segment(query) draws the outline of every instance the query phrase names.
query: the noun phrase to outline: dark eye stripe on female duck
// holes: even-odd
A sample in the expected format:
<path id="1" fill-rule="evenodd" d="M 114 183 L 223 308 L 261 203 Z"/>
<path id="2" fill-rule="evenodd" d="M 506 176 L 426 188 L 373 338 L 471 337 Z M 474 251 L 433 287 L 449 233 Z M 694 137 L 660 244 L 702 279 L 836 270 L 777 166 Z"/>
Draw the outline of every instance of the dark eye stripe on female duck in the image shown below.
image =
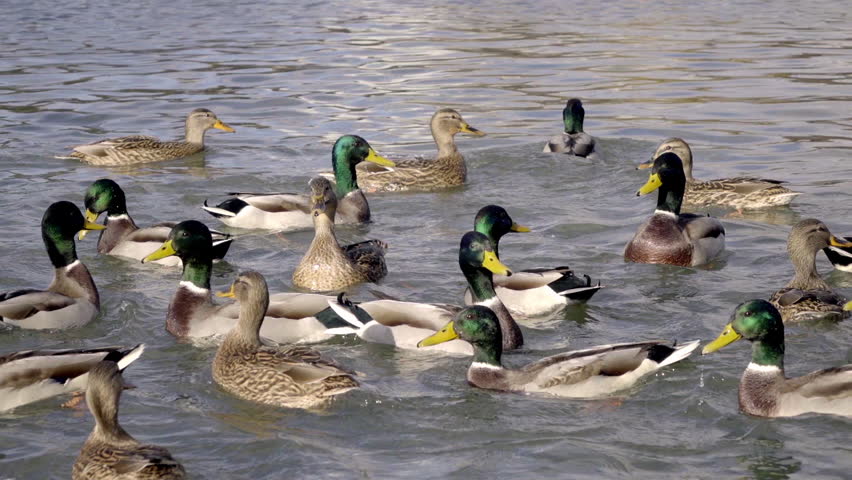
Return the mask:
<path id="1" fill-rule="evenodd" d="M 95 365 L 89 373 L 88 386 L 86 392 L 86 402 L 95 420 L 95 427 L 85 442 L 72 469 L 72 480 L 108 480 L 132 478 L 142 480 L 177 480 L 185 478 L 185 468 L 173 458 L 167 449 L 154 445 L 142 444 L 121 427 L 118 420 L 119 403 L 122 390 L 126 387 L 121 374 L 121 370 L 116 362 L 106 360 Z"/>
<path id="2" fill-rule="evenodd" d="M 723 251 L 725 242 L 725 229 L 717 219 L 711 217 L 685 213 L 681 213 L 681 205 L 686 181 L 681 160 L 676 154 L 670 152 L 657 157 L 648 181 L 635 195 L 643 195 L 659 190 L 656 210 L 652 216 L 641 225 L 632 240 L 627 244 L 624 254 L 626 260 L 641 263 L 659 263 L 683 266 L 695 266 L 707 263 Z"/>
<path id="3" fill-rule="evenodd" d="M 338 291 L 357 283 L 366 282 L 377 282 L 388 273 L 384 258 L 387 245 L 379 240 L 370 240 L 342 247 L 338 243 L 334 231 L 337 200 L 331 182 L 324 177 L 313 177 L 309 183 L 313 205 L 312 212 L 315 234 L 308 250 L 293 273 L 293 285 L 299 288 L 315 291 Z"/>
<path id="4" fill-rule="evenodd" d="M 592 136 L 584 132 L 583 125 L 585 112 L 582 103 L 579 99 L 573 98 L 568 100 L 566 106 L 563 110 L 563 114 L 564 132 L 553 136 L 544 146 L 543 152 L 549 152 L 569 154 L 592 159 L 597 159 L 597 154 L 595 151 L 596 140 Z"/>
<path id="5" fill-rule="evenodd" d="M 85 195 L 85 214 L 87 221 L 95 222 L 101 213 L 106 212 L 105 228 L 98 239 L 98 253 L 127 257 L 139 261 L 166 241 L 172 229 L 176 224 L 172 222 L 163 222 L 150 227 L 139 228 L 127 212 L 125 193 L 115 181 L 108 179 L 98 179 L 88 188 Z M 230 248 L 232 240 L 229 235 L 219 232 L 211 231 L 213 238 L 213 260 L 221 260 Z M 172 256 L 157 261 L 154 263 L 176 266 L 181 266 L 180 257 Z M 84 229 L 80 234 L 80 240 L 88 232 Z"/>
<path id="6" fill-rule="evenodd" d="M 737 306 L 728 324 L 716 340 L 706 345 L 702 353 L 706 354 L 714 352 L 742 338 L 752 342 L 752 359 L 741 377 L 739 385 L 739 409 L 747 414 L 765 417 L 789 417 L 811 412 L 852 416 L 852 364 L 817 371 L 801 377 L 786 378 L 784 368 L 785 339 L 784 334 L 784 324 L 778 311 L 772 304 L 763 300 L 751 300 Z"/>
<path id="7" fill-rule="evenodd" d="M 337 395 L 359 387 L 352 374 L 332 361 L 322 358 L 319 353 L 305 346 L 272 347 L 262 344 L 259 334 L 269 303 L 268 287 L 263 276 L 259 272 L 247 271 L 239 274 L 226 296 L 237 297 L 240 307 L 238 325 L 230 331 L 220 346 L 213 362 L 213 378 L 219 385 L 232 394 L 243 399 L 269 405 L 297 408 L 314 408 L 326 405 Z"/>
<path id="8" fill-rule="evenodd" d="M 147 262 L 174 255 L 179 256 L 183 263 L 183 274 L 177 290 L 170 303 L 166 319 L 166 329 L 175 336 L 198 338 L 226 335 L 234 326 L 239 316 L 239 304 L 219 304 L 213 302 L 210 286 L 213 251 L 212 239 L 209 229 L 201 222 L 190 220 L 180 223 L 172 229 L 166 242 L 157 250 L 141 260 Z M 327 338 L 326 328 L 339 326 L 341 323 L 324 324 L 317 313 L 328 307 L 335 297 L 298 293 L 281 293 L 272 296 L 266 319 L 261 330 L 261 336 L 279 343 L 293 343 L 299 341 L 319 341 Z M 339 307 L 346 310 L 346 304 Z"/>
<path id="9" fill-rule="evenodd" d="M 735 208 L 739 210 L 788 205 L 799 193 L 782 186 L 783 181 L 752 177 L 741 177 L 725 178 L 703 181 L 695 179 L 692 174 L 693 162 L 692 152 L 688 144 L 681 138 L 669 138 L 660 144 L 652 157 L 651 161 L 641 164 L 637 168 L 650 168 L 657 157 L 665 153 L 675 153 L 681 158 L 686 179 L 686 187 L 684 197 L 684 203 L 693 206 L 721 205 Z"/>
<path id="10" fill-rule="evenodd" d="M 72 203 L 65 201 L 50 204 L 44 215 L 41 223 L 42 237 L 50 260 L 54 267 L 53 280 L 47 290 L 23 289 L 0 294 L 0 316 L 5 323 L 23 328 L 34 329 L 65 328 L 82 326 L 92 320 L 98 315 L 100 306 L 98 290 L 87 268 L 77 257 L 74 237 L 80 230 L 99 230 L 105 227 L 85 220 L 79 209 Z"/>
<path id="11" fill-rule="evenodd" d="M 358 166 L 358 176 L 361 187 L 370 192 L 381 191 L 427 191 L 463 185 L 466 181 L 467 170 L 464 158 L 457 148 L 455 142 L 455 134 L 464 133 L 476 136 L 485 136 L 484 132 L 472 127 L 464 120 L 459 112 L 449 108 L 439 109 L 432 117 L 430 124 L 432 135 L 438 149 L 438 153 L 436 159 L 409 159 L 395 160 L 396 167 L 384 167 L 371 164 L 362 164 Z"/>
<path id="12" fill-rule="evenodd" d="M 464 307 L 447 304 L 430 304 L 385 299 L 365 302 L 358 305 L 363 312 L 353 311 L 356 315 L 345 315 L 346 319 L 356 328 L 355 333 L 365 341 L 395 345 L 400 348 L 411 349 L 417 348 L 417 342 L 425 336 L 437 331 L 457 314 Z M 497 316 L 502 333 L 502 349 L 509 350 L 520 348 L 523 344 L 522 332 L 509 311 L 502 303 L 494 290 L 492 274 L 511 275 L 509 269 L 500 262 L 488 237 L 478 232 L 470 231 L 462 237 L 459 249 L 458 262 L 477 304 L 489 307 Z M 456 353 L 469 355 L 473 353 L 472 347 L 463 341 L 444 343 L 428 351 Z"/>
<path id="13" fill-rule="evenodd" d="M 429 347 L 458 338 L 472 344 L 474 351 L 473 361 L 467 372 L 467 379 L 470 384 L 479 388 L 503 391 L 548 393 L 553 395 L 580 398 L 599 397 L 629 388 L 647 374 L 688 357 L 700 342 L 694 341 L 674 348 L 655 341 L 607 345 L 562 353 L 544 358 L 517 369 L 506 368 L 502 364 L 502 332 L 497 318 L 493 311 L 483 306 L 473 306 L 460 311 L 456 317 L 435 334 L 419 342 L 419 347 Z"/>
<path id="14" fill-rule="evenodd" d="M 816 255 L 820 250 L 830 246 L 846 248 L 852 247 L 852 242 L 843 241 L 832 235 L 824 223 L 816 219 L 805 219 L 793 226 L 788 238 L 787 249 L 796 274 L 786 286 L 772 295 L 770 301 L 780 312 L 784 322 L 818 319 L 840 319 L 845 316 L 842 307 L 846 300 L 843 296 L 835 292 L 822 278 L 816 268 Z"/>
<path id="15" fill-rule="evenodd" d="M 505 306 L 513 313 L 524 316 L 530 316 L 547 314 L 567 304 L 585 302 L 601 288 L 600 284 L 593 286 L 589 275 L 578 278 L 568 266 L 552 268 L 539 268 L 513 272 L 511 276 L 497 275 L 493 277 L 496 293 Z M 499 257 L 499 241 L 506 234 L 512 232 L 530 232 L 529 228 L 517 224 L 501 206 L 489 205 L 480 209 L 475 218 L 474 225 L 475 230 L 487 236 L 493 245 L 495 252 Z M 469 289 L 465 291 L 465 304 L 473 304 Z"/>
<path id="16" fill-rule="evenodd" d="M 208 206 L 206 200 L 202 208 L 228 226 L 241 228 L 286 229 L 308 228 L 312 226 L 311 210 L 313 206 L 309 195 L 284 193 L 229 193 L 237 197 L 225 201 L 214 207 Z M 338 200 L 338 223 L 364 223 L 370 221 L 371 211 L 366 198 L 358 183 L 356 165 L 365 162 L 391 167 L 396 164 L 377 154 L 363 138 L 353 135 L 345 135 L 338 139 L 332 148 L 332 162 Z"/>
<path id="17" fill-rule="evenodd" d="M 235 130 L 218 119 L 214 113 L 207 109 L 199 108 L 191 112 L 186 119 L 185 141 L 161 141 L 154 137 L 138 135 L 102 140 L 90 144 L 75 146 L 73 152 L 67 157 L 58 158 L 75 158 L 94 165 L 126 165 L 171 160 L 194 154 L 204 149 L 204 136 L 206 131 L 213 128 L 233 133 Z"/>

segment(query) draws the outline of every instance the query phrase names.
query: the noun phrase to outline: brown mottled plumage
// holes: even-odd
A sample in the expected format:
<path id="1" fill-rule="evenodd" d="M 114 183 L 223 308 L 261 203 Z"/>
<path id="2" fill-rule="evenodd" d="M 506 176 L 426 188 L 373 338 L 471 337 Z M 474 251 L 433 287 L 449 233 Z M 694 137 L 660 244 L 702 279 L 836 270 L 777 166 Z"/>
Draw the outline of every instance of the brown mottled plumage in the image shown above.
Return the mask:
<path id="1" fill-rule="evenodd" d="M 432 134 L 438 149 L 438 153 L 436 159 L 418 159 L 394 160 L 396 167 L 386 167 L 374 164 L 359 164 L 357 168 L 359 185 L 366 191 L 425 191 L 463 185 L 466 180 L 467 171 L 464 158 L 458 151 L 454 141 L 454 136 L 461 132 L 479 136 L 486 134 L 469 126 L 458 112 L 449 108 L 444 108 L 437 111 L 433 116 L 430 123 Z"/>
<path id="2" fill-rule="evenodd" d="M 162 141 L 154 137 L 138 135 L 107 139 L 88 144 L 75 146 L 67 158 L 75 158 L 94 165 L 125 165 L 154 162 L 181 158 L 202 151 L 204 147 L 204 135 L 207 130 L 214 128 L 233 133 L 234 129 L 220 121 L 213 112 L 207 109 L 201 108 L 192 111 L 187 117 L 186 122 L 185 140 Z"/>
<path id="3" fill-rule="evenodd" d="M 387 248 L 386 244 L 377 240 L 369 240 L 340 248 L 334 232 L 334 221 L 337 204 L 336 196 L 329 180 L 322 177 L 315 177 L 309 182 L 311 189 L 314 206 L 312 212 L 315 231 L 315 236 L 307 252 L 295 270 L 293 276 L 293 282 L 296 287 L 317 291 L 330 291 L 343 289 L 353 284 L 364 282 L 376 282 L 388 274 L 383 254 Z"/>
<path id="4" fill-rule="evenodd" d="M 116 480 L 181 479 L 185 478 L 185 471 L 182 465 L 176 461 L 166 449 L 153 445 L 143 445 L 124 430 L 118 422 L 118 411 L 120 395 L 124 385 L 117 364 L 111 361 L 102 361 L 90 370 L 86 395 L 86 400 L 90 410 L 96 421 L 95 427 L 84 444 L 72 470 L 72 480 Z"/>
<path id="5" fill-rule="evenodd" d="M 843 309 L 846 299 L 831 288 L 822 278 L 817 271 L 815 257 L 820 250 L 830 245 L 844 247 L 852 246 L 852 243 L 838 239 L 832 235 L 824 223 L 816 219 L 805 219 L 794 225 L 788 238 L 787 248 L 796 273 L 786 286 L 772 295 L 769 302 L 778 309 L 784 322 L 807 320 L 817 318 L 832 318 L 839 319 L 845 316 Z"/>
<path id="6" fill-rule="evenodd" d="M 224 389 L 234 395 L 247 400 L 269 405 L 298 408 L 313 408 L 325 405 L 335 396 L 358 387 L 358 383 L 349 372 L 330 362 L 322 359 L 317 351 L 301 346 L 291 346 L 284 349 L 264 346 L 260 341 L 259 333 L 269 302 L 267 285 L 262 275 L 249 270 L 240 274 L 233 284 L 230 295 L 236 296 L 240 306 L 239 323 L 228 335 L 220 347 L 213 362 L 213 378 Z"/>
<path id="7" fill-rule="evenodd" d="M 683 203 L 692 206 L 722 205 L 739 209 L 755 209 L 776 206 L 788 205 L 799 193 L 782 186 L 782 181 L 752 177 L 738 177 L 718 179 L 703 181 L 695 179 L 692 174 L 692 153 L 688 144 L 682 139 L 676 137 L 667 139 L 659 145 L 650 162 L 642 164 L 637 168 L 649 168 L 657 157 L 668 152 L 672 152 L 676 154 L 682 159 L 684 172 L 686 179 L 686 186 Z"/>

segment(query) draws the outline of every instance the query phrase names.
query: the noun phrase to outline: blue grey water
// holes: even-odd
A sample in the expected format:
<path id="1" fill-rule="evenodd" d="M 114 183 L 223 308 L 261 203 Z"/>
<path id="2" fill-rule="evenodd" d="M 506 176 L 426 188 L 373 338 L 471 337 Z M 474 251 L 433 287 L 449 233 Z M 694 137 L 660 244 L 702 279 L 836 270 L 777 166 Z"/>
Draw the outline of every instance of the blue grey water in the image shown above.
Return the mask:
<path id="1" fill-rule="evenodd" d="M 198 207 L 207 198 L 219 201 L 227 191 L 304 191 L 309 176 L 330 166 L 330 146 L 340 134 L 359 133 L 380 153 L 431 154 L 428 118 L 438 107 L 454 107 L 488 137 L 458 139 L 471 171 L 467 187 L 435 194 L 371 195 L 375 222 L 364 228 L 340 227 L 343 240 L 379 238 L 389 242 L 389 275 L 381 285 L 353 288 L 354 299 L 370 299 L 372 288 L 413 301 L 460 302 L 464 283 L 456 262 L 457 244 L 480 206 L 497 202 L 533 232 L 505 237 L 500 255 L 512 269 L 569 264 L 607 285 L 586 307 L 572 307 L 545 319 L 521 319 L 529 348 L 504 360 L 516 365 L 562 349 L 644 339 L 711 340 L 720 332 L 737 302 L 770 294 L 793 275 L 784 247 L 790 226 L 800 218 L 819 217 L 837 234 L 852 234 L 852 149 L 852 20 L 846 2 L 689 2 L 431 1 L 269 2 L 197 1 L 85 2 L 36 0 L 6 3 L 0 25 L 0 225 L 4 234 L 0 289 L 47 286 L 52 272 L 37 228 L 46 205 L 64 198 L 80 205 L 86 186 L 96 178 L 111 177 L 123 186 L 138 223 L 194 218 L 222 227 Z M 594 402 L 476 391 L 464 382 L 468 359 L 424 354 L 346 339 L 319 345 L 322 350 L 362 374 L 364 387 L 319 413 L 254 406 L 225 394 L 211 380 L 213 350 L 178 342 L 164 330 L 164 313 L 180 272 L 97 255 L 92 235 L 77 246 L 102 292 L 103 313 L 85 328 L 60 332 L 0 331 L 0 351 L 147 342 L 148 351 L 125 375 L 137 388 L 123 395 L 121 422 L 138 439 L 167 446 L 195 478 L 568 478 L 847 478 L 852 467 L 849 420 L 825 415 L 767 421 L 737 412 L 737 381 L 750 356 L 746 342 L 666 368 L 623 395 Z M 649 158 L 658 142 L 671 135 L 684 137 L 693 146 L 698 179 L 747 174 L 783 179 L 803 193 L 791 207 L 737 216 L 717 209 L 728 231 L 727 253 L 705 269 L 624 263 L 622 248 L 654 206 L 654 198 L 634 196 L 648 175 L 633 166 Z M 50 399 L 0 417 L 0 479 L 65 478 L 93 422 L 88 412 L 57 408 L 64 399 Z M 53 158 L 72 145 L 129 133 L 177 137 L 185 114 L 198 106 L 212 109 L 238 132 L 210 131 L 205 155 L 129 169 L 100 168 Z M 240 269 L 261 270 L 274 291 L 291 290 L 290 275 L 313 236 L 311 232 L 241 235 L 213 276 L 214 288 L 225 289 Z M 787 371 L 794 375 L 852 361 L 852 329 L 848 322 L 788 328 Z M 564 100 L 576 96 L 586 104 L 586 131 L 598 137 L 604 160 L 596 161 L 539 153 L 545 139 L 559 131 Z M 852 295 L 852 275 L 833 271 L 821 254 L 817 266 L 840 291 Z"/>

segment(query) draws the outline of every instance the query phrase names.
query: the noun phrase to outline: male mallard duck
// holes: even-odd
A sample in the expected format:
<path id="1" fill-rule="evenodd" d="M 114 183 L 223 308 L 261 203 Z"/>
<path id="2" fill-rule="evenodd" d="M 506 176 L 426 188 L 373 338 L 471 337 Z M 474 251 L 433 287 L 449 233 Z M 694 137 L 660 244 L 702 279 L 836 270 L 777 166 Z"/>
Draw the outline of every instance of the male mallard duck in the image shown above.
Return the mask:
<path id="1" fill-rule="evenodd" d="M 358 383 L 349 372 L 321 358 L 318 352 L 303 346 L 291 346 L 283 350 L 263 345 L 260 340 L 259 333 L 269 302 L 268 288 L 264 276 L 252 270 L 239 275 L 226 295 L 237 297 L 240 306 L 239 321 L 226 337 L 220 346 L 213 362 L 213 379 L 231 394 L 247 400 L 269 405 L 298 408 L 314 408 L 326 404 L 335 396 L 359 387 Z"/>
<path id="2" fill-rule="evenodd" d="M 355 326 L 357 335 L 366 341 L 394 345 L 401 348 L 416 349 L 418 340 L 438 330 L 464 308 L 455 305 L 415 303 L 384 299 L 359 303 L 360 309 L 351 309 L 348 314 L 344 312 L 340 317 Z M 459 251 L 458 263 L 468 283 L 477 305 L 487 306 L 496 313 L 502 333 L 502 346 L 505 351 L 520 348 L 524 342 L 522 332 L 509 311 L 502 303 L 494 290 L 491 274 L 510 275 L 510 271 L 498 258 L 488 238 L 483 234 L 471 231 L 462 236 Z M 468 343 L 458 341 L 446 343 L 433 350 L 470 355 L 474 351 Z"/>
<path id="3" fill-rule="evenodd" d="M 236 196 L 214 207 L 207 206 L 206 200 L 202 208 L 230 227 L 278 229 L 308 228 L 312 226 L 311 213 L 312 203 L 309 195 L 295 194 L 275 194 L 229 193 Z M 339 137 L 332 150 L 332 160 L 338 205 L 337 223 L 365 223 L 370 221 L 371 214 L 369 204 L 357 181 L 356 165 L 364 161 L 391 167 L 396 164 L 377 154 L 362 137 L 351 135 Z"/>
<path id="4" fill-rule="evenodd" d="M 584 116 L 585 112 L 580 99 L 572 98 L 567 103 L 563 111 L 564 132 L 554 136 L 545 144 L 543 152 L 548 152 L 569 154 L 592 159 L 596 159 L 597 155 L 594 149 L 596 144 L 594 137 L 584 132 L 583 128 Z"/>
<path id="5" fill-rule="evenodd" d="M 124 192 L 117 183 L 109 179 L 101 179 L 94 182 L 87 190 L 85 196 L 86 220 L 94 223 L 102 212 L 107 212 L 105 224 L 106 228 L 102 231 L 98 241 L 98 253 L 127 257 L 140 260 L 167 240 L 170 232 L 176 223 L 166 222 L 145 228 L 139 228 L 128 214 Z M 229 235 L 218 232 L 211 232 L 214 236 L 214 259 L 219 260 L 226 254 L 232 241 Z M 158 260 L 157 263 L 174 266 L 181 266 L 180 258 L 174 256 Z M 79 235 L 81 240 L 88 231 L 84 230 Z"/>
<path id="6" fill-rule="evenodd" d="M 124 386 L 120 368 L 115 362 L 106 360 L 98 363 L 90 370 L 86 398 L 87 403 L 96 423 L 94 428 L 84 444 L 72 470 L 72 480 L 113 480 L 117 479 L 138 480 L 168 479 L 173 480 L 185 478 L 185 471 L 182 465 L 175 460 L 165 448 L 153 445 L 142 444 L 123 429 L 118 421 L 119 400 Z"/>
<path id="7" fill-rule="evenodd" d="M 852 272 L 852 247 L 843 247 L 831 245 L 823 249 L 823 251 L 830 262 L 831 262 L 835 269 L 846 272 Z M 848 243 L 852 242 L 852 237 L 840 237 L 844 242 Z"/>
<path id="8" fill-rule="evenodd" d="M 547 393 L 559 396 L 579 398 L 599 397 L 623 390 L 633 385 L 643 376 L 688 357 L 700 342 L 695 341 L 676 347 L 654 341 L 596 346 L 588 349 L 567 352 L 544 358 L 518 369 L 505 368 L 501 362 L 502 350 L 501 329 L 495 313 L 485 306 L 471 306 L 460 312 L 438 332 L 420 341 L 418 347 L 427 347 L 455 339 L 460 339 L 470 343 L 474 351 L 473 362 L 467 371 L 467 381 L 477 388 L 505 391 Z"/>
<path id="9" fill-rule="evenodd" d="M 497 295 L 506 307 L 514 314 L 525 316 L 543 315 L 554 311 L 568 304 L 585 302 L 601 288 L 600 284 L 593 286 L 588 275 L 578 278 L 568 266 L 552 268 L 538 268 L 513 272 L 511 276 L 495 275 L 493 279 Z M 475 218 L 474 230 L 488 236 L 495 251 L 499 258 L 499 242 L 502 236 L 510 232 L 530 232 L 529 228 L 516 224 L 502 206 L 488 205 L 479 210 Z M 468 288 L 465 292 L 465 303 L 469 305 L 473 302 Z"/>
<path id="10" fill-rule="evenodd" d="M 107 139 L 88 144 L 75 146 L 67 158 L 75 158 L 94 165 L 125 165 L 154 162 L 176 159 L 197 153 L 204 149 L 204 135 L 207 130 L 214 128 L 228 132 L 234 132 L 234 129 L 220 121 L 213 112 L 207 109 L 199 108 L 191 112 L 186 119 L 185 140 L 162 141 L 154 137 L 138 135 Z"/>
<path id="11" fill-rule="evenodd" d="M 844 316 L 842 307 L 846 300 L 843 296 L 835 292 L 821 277 L 817 271 L 815 257 L 820 250 L 830 246 L 852 248 L 852 242 L 844 242 L 833 236 L 824 223 L 816 219 L 804 219 L 794 225 L 788 238 L 787 249 L 796 274 L 785 287 L 773 294 L 769 301 L 779 310 L 785 322 L 831 317 L 840 319 Z"/>
<path id="12" fill-rule="evenodd" d="M 643 263 L 659 263 L 683 266 L 695 266 L 707 263 L 724 249 L 725 239 L 725 230 L 721 223 L 715 218 L 680 212 L 685 184 L 685 179 L 681 160 L 676 154 L 669 152 L 656 158 L 651 174 L 647 183 L 637 191 L 637 196 L 647 194 L 659 189 L 657 206 L 653 215 L 641 225 L 632 240 L 627 244 L 624 254 L 626 260 Z"/>
<path id="13" fill-rule="evenodd" d="M 432 117 L 430 125 L 433 137 L 438 148 L 438 153 L 436 159 L 411 159 L 395 161 L 396 167 L 383 167 L 372 164 L 362 164 L 358 166 L 358 179 L 362 187 L 369 191 L 425 191 L 463 185 L 466 180 L 467 171 L 464 158 L 458 151 L 453 137 L 460 132 L 483 137 L 485 133 L 468 125 L 456 110 L 445 108 L 437 111 Z"/>
<path id="14" fill-rule="evenodd" d="M 201 222 L 190 220 L 179 223 L 170 233 L 168 240 L 157 250 L 141 260 L 147 262 L 174 255 L 179 256 L 183 263 L 183 273 L 179 286 L 170 303 L 166 320 L 166 329 L 175 336 L 197 338 L 226 335 L 234 326 L 239 316 L 239 305 L 235 303 L 220 305 L 213 302 L 210 290 L 210 280 L 212 265 L 212 238 L 208 228 Z M 334 297 L 294 293 L 276 294 L 267 312 L 267 318 L 261 329 L 261 336 L 279 343 L 293 343 L 299 341 L 315 341 L 327 338 L 326 329 L 349 324 L 334 320 L 338 317 L 330 311 L 322 311 Z"/>
<path id="15" fill-rule="evenodd" d="M 341 290 L 351 285 L 362 282 L 376 282 L 385 276 L 387 272 L 384 256 L 387 245 L 377 240 L 369 240 L 340 248 L 334 232 L 335 215 L 337 207 L 337 200 L 330 181 L 322 177 L 313 177 L 309 183 L 313 205 L 312 212 L 315 234 L 314 238 L 308 250 L 293 273 L 293 283 L 296 287 L 317 291 Z"/>
<path id="16" fill-rule="evenodd" d="M 752 341 L 752 359 L 741 377 L 739 388 L 739 409 L 747 414 L 765 417 L 789 417 L 811 412 L 852 416 L 852 364 L 817 371 L 801 377 L 786 378 L 784 368 L 784 352 L 785 348 L 784 327 L 781 315 L 773 305 L 763 300 L 750 300 L 737 306 L 729 324 L 725 326 L 718 338 L 704 347 L 702 354 L 712 353 L 742 338 Z"/>
<path id="17" fill-rule="evenodd" d="M 72 202 L 60 201 L 50 205 L 44 214 L 41 225 L 42 237 L 50 259 L 54 267 L 54 278 L 47 290 L 24 289 L 7 292 L 0 294 L 0 320 L 11 325 L 31 329 L 68 328 L 80 326 L 89 322 L 97 316 L 100 307 L 98 291 L 88 269 L 77 257 L 74 237 L 80 230 L 102 230 L 105 226 L 86 221 L 78 208 Z"/>
<path id="18" fill-rule="evenodd" d="M 122 370 L 139 358 L 144 350 L 144 345 L 140 344 L 132 348 L 111 347 L 87 349 L 47 350 L 29 350 L 0 355 L 0 412 L 10 410 L 20 406 L 58 395 L 82 391 L 86 388 L 89 370 L 100 361 L 107 359 L 117 362 L 118 368 Z"/>
<path id="19" fill-rule="evenodd" d="M 659 145 L 653 156 L 651 161 L 641 164 L 637 168 L 650 168 L 657 157 L 668 152 L 677 154 L 682 160 L 684 173 L 686 177 L 686 188 L 684 198 L 684 203 L 694 206 L 719 205 L 731 207 L 741 210 L 787 205 L 791 203 L 794 197 L 800 194 L 781 185 L 783 181 L 751 177 L 738 177 L 701 181 L 694 178 L 692 174 L 692 153 L 688 144 L 680 138 L 669 138 Z"/>

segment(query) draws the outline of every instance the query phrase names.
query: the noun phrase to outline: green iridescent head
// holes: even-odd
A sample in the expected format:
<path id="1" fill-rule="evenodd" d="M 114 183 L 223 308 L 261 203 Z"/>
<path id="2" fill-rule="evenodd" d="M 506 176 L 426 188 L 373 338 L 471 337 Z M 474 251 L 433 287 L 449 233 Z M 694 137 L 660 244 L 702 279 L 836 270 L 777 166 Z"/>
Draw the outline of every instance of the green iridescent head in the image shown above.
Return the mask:
<path id="1" fill-rule="evenodd" d="M 489 205 L 480 209 L 475 218 L 474 225 L 474 230 L 485 235 L 494 243 L 498 242 L 501 237 L 510 232 L 530 232 L 529 228 L 515 223 L 505 210 L 501 207 L 496 205 Z"/>
<path id="2" fill-rule="evenodd" d="M 74 235 L 83 230 L 103 230 L 103 226 L 87 221 L 81 213 L 78 207 L 67 201 L 60 201 L 50 205 L 44 214 L 41 223 L 42 237 L 52 264 L 57 268 L 66 266 L 77 260 Z"/>
<path id="3" fill-rule="evenodd" d="M 729 324 L 724 327 L 722 332 L 717 339 L 705 346 L 702 353 L 706 354 L 714 352 L 742 338 L 748 340 L 753 343 L 753 362 L 762 365 L 771 365 L 782 366 L 784 350 L 784 325 L 780 314 L 774 306 L 765 300 L 756 299 L 744 302 L 736 307 Z"/>
<path id="4" fill-rule="evenodd" d="M 498 318 L 490 308 L 478 305 L 474 305 L 461 310 L 453 319 L 439 331 L 419 342 L 417 347 L 426 347 L 457 339 L 463 340 L 473 345 L 475 353 L 474 361 L 496 365 L 500 365 L 500 359 L 502 352 L 502 332 Z"/>
<path id="5" fill-rule="evenodd" d="M 579 99 L 573 98 L 567 101 L 566 107 L 563 110 L 563 120 L 565 129 L 565 133 L 572 134 L 583 132 L 583 125 L 585 112 L 582 103 Z"/>
<path id="6" fill-rule="evenodd" d="M 396 166 L 393 162 L 377 154 L 365 139 L 356 135 L 344 135 L 335 142 L 332 152 L 332 161 L 337 187 L 337 194 L 341 198 L 350 192 L 358 189 L 356 172 L 355 168 L 358 163 L 365 161 L 384 166 Z"/>

